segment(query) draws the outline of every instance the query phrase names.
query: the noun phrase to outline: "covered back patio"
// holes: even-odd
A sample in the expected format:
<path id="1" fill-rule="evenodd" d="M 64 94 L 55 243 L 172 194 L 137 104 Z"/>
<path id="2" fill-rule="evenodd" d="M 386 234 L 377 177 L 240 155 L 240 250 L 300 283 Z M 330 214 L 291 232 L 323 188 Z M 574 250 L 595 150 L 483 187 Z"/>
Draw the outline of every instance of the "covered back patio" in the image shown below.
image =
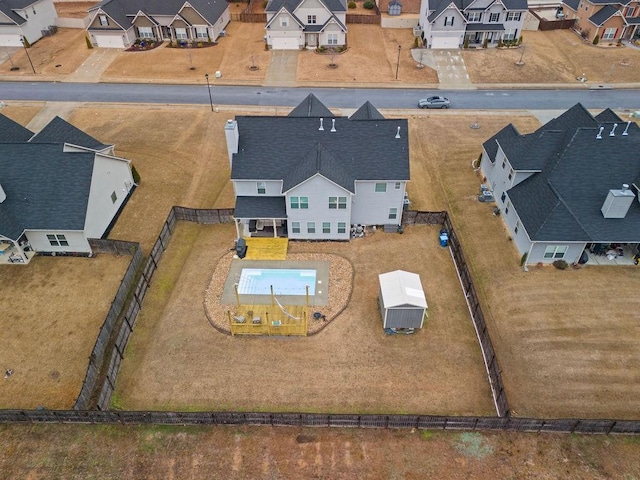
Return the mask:
<path id="1" fill-rule="evenodd" d="M 287 237 L 287 220 L 285 197 L 270 197 L 240 196 L 236 198 L 236 203 L 234 211 L 234 218 L 236 227 L 237 237 L 271 237 L 275 238 L 282 237 Z"/>

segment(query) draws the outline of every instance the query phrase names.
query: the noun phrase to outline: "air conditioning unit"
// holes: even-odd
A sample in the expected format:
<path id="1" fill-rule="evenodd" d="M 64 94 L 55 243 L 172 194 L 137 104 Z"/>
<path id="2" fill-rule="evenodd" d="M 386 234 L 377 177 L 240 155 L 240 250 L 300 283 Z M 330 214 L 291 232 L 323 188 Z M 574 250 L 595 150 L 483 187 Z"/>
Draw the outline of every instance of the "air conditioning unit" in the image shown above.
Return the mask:
<path id="1" fill-rule="evenodd" d="M 415 26 L 417 27 L 413 27 L 413 33 L 414 37 L 416 37 L 421 38 L 422 36 L 423 31 L 421 27 L 419 26 Z"/>
<path id="2" fill-rule="evenodd" d="M 492 202 L 494 201 L 494 197 L 493 192 L 489 191 L 481 191 L 483 192 L 479 195 L 478 196 L 478 201 L 483 202 Z"/>
<path id="3" fill-rule="evenodd" d="M 226 37 L 226 30 L 222 30 L 219 34 L 220 37 Z"/>

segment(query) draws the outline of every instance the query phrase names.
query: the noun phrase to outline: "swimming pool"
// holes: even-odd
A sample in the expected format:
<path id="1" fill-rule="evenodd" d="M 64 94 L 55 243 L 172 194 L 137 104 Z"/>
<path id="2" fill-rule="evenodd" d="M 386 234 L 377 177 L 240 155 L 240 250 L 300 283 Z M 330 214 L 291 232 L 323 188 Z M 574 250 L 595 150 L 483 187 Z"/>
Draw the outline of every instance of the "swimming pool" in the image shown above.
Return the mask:
<path id="1" fill-rule="evenodd" d="M 263 295 L 270 295 L 272 285 L 275 295 L 306 295 L 306 286 L 309 286 L 309 295 L 315 295 L 316 275 L 316 270 L 310 269 L 271 269 L 243 268 L 240 277 L 238 284 L 238 294 Z"/>

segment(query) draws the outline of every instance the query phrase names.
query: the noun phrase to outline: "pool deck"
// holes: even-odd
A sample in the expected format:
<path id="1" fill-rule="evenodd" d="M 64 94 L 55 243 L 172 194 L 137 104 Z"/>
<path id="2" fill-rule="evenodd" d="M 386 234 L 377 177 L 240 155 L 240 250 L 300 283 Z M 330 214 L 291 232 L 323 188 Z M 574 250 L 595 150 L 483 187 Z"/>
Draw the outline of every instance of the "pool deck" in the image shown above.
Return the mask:
<path id="1" fill-rule="evenodd" d="M 309 295 L 309 305 L 322 306 L 328 304 L 329 273 L 329 262 L 299 261 L 287 261 L 234 259 L 231 264 L 221 299 L 222 304 L 238 304 L 234 286 L 239 280 L 243 268 L 282 269 L 295 269 L 316 270 L 316 276 L 315 295 Z M 272 303 L 271 295 L 238 294 L 240 303 L 246 305 L 268 305 Z M 306 305 L 306 295 L 278 295 L 277 299 L 283 305 Z"/>

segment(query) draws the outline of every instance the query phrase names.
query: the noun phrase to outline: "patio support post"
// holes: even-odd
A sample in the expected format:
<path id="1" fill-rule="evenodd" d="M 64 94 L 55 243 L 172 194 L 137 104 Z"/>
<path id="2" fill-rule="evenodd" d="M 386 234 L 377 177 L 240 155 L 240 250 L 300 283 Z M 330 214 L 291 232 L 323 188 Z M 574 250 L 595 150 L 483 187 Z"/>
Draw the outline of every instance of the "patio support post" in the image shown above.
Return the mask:
<path id="1" fill-rule="evenodd" d="M 273 237 L 276 238 L 278 237 L 277 232 L 276 219 L 274 218 L 272 219 L 273 231 Z"/>

